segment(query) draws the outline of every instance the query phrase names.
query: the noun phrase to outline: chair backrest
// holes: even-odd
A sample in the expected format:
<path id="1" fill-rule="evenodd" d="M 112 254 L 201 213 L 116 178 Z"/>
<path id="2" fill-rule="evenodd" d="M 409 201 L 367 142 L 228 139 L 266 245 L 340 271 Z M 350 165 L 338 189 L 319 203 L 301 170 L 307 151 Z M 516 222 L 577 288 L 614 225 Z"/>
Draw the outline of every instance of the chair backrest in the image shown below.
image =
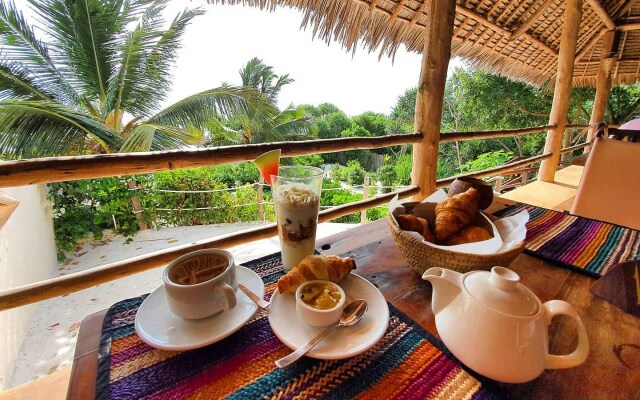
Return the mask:
<path id="1" fill-rule="evenodd" d="M 628 129 L 612 128 L 608 127 L 604 124 L 597 124 L 595 137 L 603 137 L 623 141 L 636 142 L 640 142 L 640 130 L 632 130 Z"/>
<path id="2" fill-rule="evenodd" d="M 609 129 L 606 138 L 604 132 L 595 138 L 580 181 L 575 199 L 571 210 L 572 214 L 595 219 L 633 228 L 640 229 L 640 142 L 617 140 L 609 137 L 626 130 L 617 130 Z M 640 138 L 640 131 L 628 131 L 637 133 L 626 137 Z"/>

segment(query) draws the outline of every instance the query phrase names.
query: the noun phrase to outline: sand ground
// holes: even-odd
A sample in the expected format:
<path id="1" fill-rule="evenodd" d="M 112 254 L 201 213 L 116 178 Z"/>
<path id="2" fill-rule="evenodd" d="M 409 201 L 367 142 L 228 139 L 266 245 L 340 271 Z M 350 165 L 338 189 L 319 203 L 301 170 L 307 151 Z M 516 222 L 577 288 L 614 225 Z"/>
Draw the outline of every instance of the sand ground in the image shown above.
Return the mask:
<path id="1" fill-rule="evenodd" d="M 18 358 L 15 363 L 13 377 L 8 377 L 9 387 L 16 386 L 47 375 L 71 365 L 80 323 L 85 316 L 107 308 L 118 301 L 151 292 L 162 284 L 161 273 L 163 266 L 151 270 L 60 297 L 40 302 L 36 312 L 30 323 L 28 334 L 24 341 Z M 170 228 L 139 232 L 130 243 L 125 244 L 125 239 L 121 236 L 106 235 L 101 241 L 90 240 L 83 243 L 79 250 L 69 255 L 69 259 L 60 265 L 54 276 L 69 274 L 116 261 L 133 257 L 174 246 L 221 235 L 259 225 L 259 223 L 242 223 Z M 238 246 L 228 249 L 240 263 L 279 251 L 278 236 Z M 321 238 L 357 226 L 350 224 L 324 223 L 319 225 L 317 237 Z"/>

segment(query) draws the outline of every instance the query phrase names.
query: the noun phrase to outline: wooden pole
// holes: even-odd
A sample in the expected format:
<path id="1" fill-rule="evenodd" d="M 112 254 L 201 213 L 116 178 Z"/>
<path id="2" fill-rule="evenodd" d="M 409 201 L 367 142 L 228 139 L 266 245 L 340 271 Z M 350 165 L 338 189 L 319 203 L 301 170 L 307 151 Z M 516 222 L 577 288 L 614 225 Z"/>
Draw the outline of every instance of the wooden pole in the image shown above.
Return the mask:
<path id="1" fill-rule="evenodd" d="M 364 179 L 363 192 L 363 200 L 367 200 L 369 197 L 369 191 L 370 177 L 365 175 Z M 368 210 L 364 209 L 361 212 L 361 224 L 365 224 L 367 221 L 367 211 Z"/>
<path id="2" fill-rule="evenodd" d="M 611 87 L 611 73 L 616 63 L 616 58 L 611 54 L 617 37 L 615 31 L 609 31 L 604 34 L 603 41 L 602 54 L 600 60 L 599 70 L 596 79 L 596 91 L 590 121 L 591 126 L 587 138 L 587 142 L 591 142 L 595 135 L 595 124 L 599 122 L 604 122 L 605 111 L 607 106 L 608 98 Z M 584 147 L 585 154 L 590 151 L 590 147 Z"/>
<path id="3" fill-rule="evenodd" d="M 261 177 L 259 182 L 257 185 L 257 192 L 258 214 L 258 218 L 260 222 L 264 222 L 265 220 L 264 208 L 263 197 L 263 188 L 262 184 L 263 182 L 263 178 Z"/>
<path id="4" fill-rule="evenodd" d="M 557 127 L 548 131 L 545 144 L 544 153 L 551 153 L 552 157 L 542 162 L 538 179 L 547 182 L 553 182 L 560 157 L 563 136 L 567 123 L 567 117 L 572 88 L 574 64 L 578 32 L 582 14 L 582 0 L 566 0 L 566 6 L 564 14 L 561 40 L 558 58 L 558 63 L 553 102 L 549 120 L 549 124 Z"/>
<path id="5" fill-rule="evenodd" d="M 137 196 L 132 196 L 131 199 L 134 215 L 135 213 L 136 220 L 141 231 L 149 229 L 147 225 L 144 221 L 143 214 L 142 216 L 143 211 L 140 200 Z M 132 180 L 128 180 L 128 187 L 131 191 L 137 189 L 136 181 Z M 115 217 L 114 222 L 115 224 Z"/>
<path id="6" fill-rule="evenodd" d="M 416 199 L 422 199 L 435 191 L 441 120 L 446 77 L 450 56 L 456 5 L 455 0 L 430 0 L 428 6 L 428 22 L 424 40 L 423 59 L 417 92 L 414 131 L 422 133 L 424 138 L 413 146 L 412 184 L 421 187 Z"/>

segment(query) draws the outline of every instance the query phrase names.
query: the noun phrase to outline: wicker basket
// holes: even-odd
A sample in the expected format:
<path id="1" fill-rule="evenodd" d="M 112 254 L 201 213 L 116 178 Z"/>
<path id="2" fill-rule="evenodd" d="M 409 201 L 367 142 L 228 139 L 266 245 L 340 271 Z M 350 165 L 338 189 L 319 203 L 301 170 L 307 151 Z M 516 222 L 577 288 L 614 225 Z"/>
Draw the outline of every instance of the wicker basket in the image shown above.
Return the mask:
<path id="1" fill-rule="evenodd" d="M 474 270 L 489 270 L 494 266 L 508 266 L 523 250 L 525 246 L 524 240 L 511 249 L 500 253 L 481 255 L 462 253 L 432 247 L 412 237 L 400 229 L 394 218 L 389 213 L 388 222 L 392 236 L 402 255 L 411 268 L 417 273 L 421 275 L 428 269 L 434 267 L 445 268 L 464 273 Z"/>

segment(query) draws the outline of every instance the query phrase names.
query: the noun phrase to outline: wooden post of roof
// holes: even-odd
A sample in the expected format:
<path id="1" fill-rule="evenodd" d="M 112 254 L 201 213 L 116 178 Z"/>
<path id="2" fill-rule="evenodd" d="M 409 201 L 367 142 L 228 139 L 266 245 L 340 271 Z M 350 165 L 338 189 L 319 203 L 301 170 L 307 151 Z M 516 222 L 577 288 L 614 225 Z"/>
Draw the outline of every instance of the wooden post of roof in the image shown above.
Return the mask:
<path id="1" fill-rule="evenodd" d="M 613 31 L 607 31 L 603 37 L 603 43 L 599 69 L 596 79 L 596 91 L 590 121 L 590 127 L 586 142 L 590 143 L 595 135 L 595 124 L 599 122 L 604 122 L 605 111 L 607 106 L 609 92 L 611 87 L 611 74 L 616 62 L 616 58 L 612 56 L 618 49 L 614 50 L 615 44 L 620 35 Z M 589 146 L 584 148 L 585 153 L 590 151 Z"/>
<path id="2" fill-rule="evenodd" d="M 544 153 L 551 152 L 552 156 L 542 162 L 538 179 L 547 182 L 553 182 L 560 157 L 560 152 L 562 145 L 562 141 L 567 121 L 570 98 L 572 89 L 573 73 L 578 32 L 582 14 L 582 0 L 566 0 L 559 53 L 554 95 L 549 121 L 549 125 L 556 125 L 547 132 Z"/>
<path id="3" fill-rule="evenodd" d="M 456 5 L 455 0 L 429 0 L 427 13 L 428 19 L 424 42 L 422 64 L 416 100 L 414 131 L 423 134 L 422 141 L 413 146 L 412 184 L 419 186 L 420 190 L 415 199 L 422 199 L 436 190 L 436 175 L 444 92 L 447 72 L 450 56 Z"/>

